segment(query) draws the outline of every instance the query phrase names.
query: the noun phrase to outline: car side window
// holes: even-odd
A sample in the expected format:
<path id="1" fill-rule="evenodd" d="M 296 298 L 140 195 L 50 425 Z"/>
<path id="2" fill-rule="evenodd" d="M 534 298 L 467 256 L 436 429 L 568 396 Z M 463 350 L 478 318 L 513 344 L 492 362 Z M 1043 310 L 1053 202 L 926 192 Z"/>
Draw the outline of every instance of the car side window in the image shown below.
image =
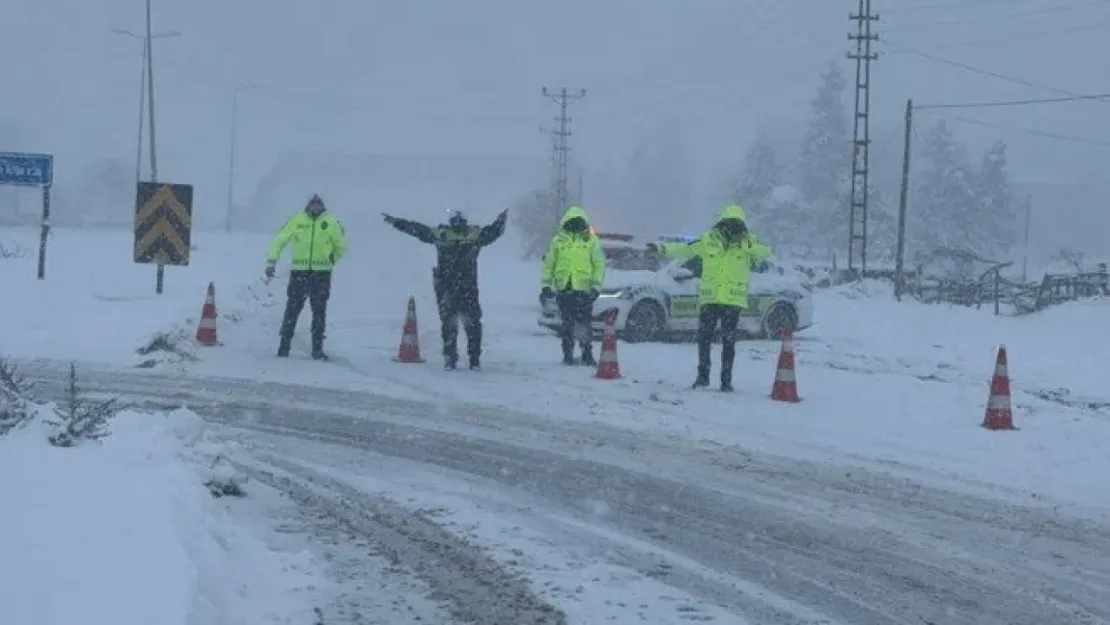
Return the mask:
<path id="1" fill-rule="evenodd" d="M 682 268 L 686 269 L 692 273 L 695 277 L 700 278 L 702 274 L 703 264 L 701 257 L 693 257 L 683 263 Z"/>

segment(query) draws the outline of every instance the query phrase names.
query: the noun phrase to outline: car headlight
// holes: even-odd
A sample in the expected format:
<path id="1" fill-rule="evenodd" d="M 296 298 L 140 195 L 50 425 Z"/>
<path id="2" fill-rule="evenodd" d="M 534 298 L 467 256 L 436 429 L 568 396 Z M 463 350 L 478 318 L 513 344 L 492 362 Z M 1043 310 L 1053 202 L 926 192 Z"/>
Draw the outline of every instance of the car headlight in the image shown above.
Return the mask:
<path id="1" fill-rule="evenodd" d="M 623 290 L 603 293 L 598 296 L 601 298 L 614 298 L 624 300 L 629 300 L 633 299 L 634 293 L 633 289 L 621 289 Z"/>

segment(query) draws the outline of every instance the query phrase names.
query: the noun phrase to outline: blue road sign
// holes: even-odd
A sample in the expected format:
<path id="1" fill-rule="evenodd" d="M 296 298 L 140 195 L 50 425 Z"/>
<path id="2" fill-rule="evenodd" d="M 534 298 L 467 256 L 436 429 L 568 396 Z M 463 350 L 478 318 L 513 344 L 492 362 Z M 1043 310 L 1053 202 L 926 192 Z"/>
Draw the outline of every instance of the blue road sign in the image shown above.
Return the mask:
<path id="1" fill-rule="evenodd" d="M 50 186 L 53 182 L 53 156 L 47 154 L 0 152 L 0 185 L 29 186 Z"/>

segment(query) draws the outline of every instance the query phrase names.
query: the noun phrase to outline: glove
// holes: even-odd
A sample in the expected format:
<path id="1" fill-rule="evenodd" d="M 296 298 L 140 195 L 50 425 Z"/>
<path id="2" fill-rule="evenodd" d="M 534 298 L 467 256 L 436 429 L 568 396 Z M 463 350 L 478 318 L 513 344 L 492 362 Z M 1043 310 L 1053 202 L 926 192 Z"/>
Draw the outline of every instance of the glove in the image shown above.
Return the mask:
<path id="1" fill-rule="evenodd" d="M 589 292 L 592 299 L 595 300 L 599 298 L 600 294 L 600 293 L 599 289 L 595 288 L 591 288 Z"/>
<path id="2" fill-rule="evenodd" d="M 646 249 L 652 252 L 656 253 L 660 253 L 660 246 L 656 243 L 650 242 L 646 244 Z"/>
<path id="3" fill-rule="evenodd" d="M 541 298 L 546 299 L 550 298 L 554 296 L 554 294 L 551 288 L 546 286 L 541 289 Z"/>
<path id="4" fill-rule="evenodd" d="M 271 279 L 274 277 L 276 269 L 275 265 L 271 264 L 268 264 L 265 269 L 264 274 L 267 279 Z"/>
<path id="5" fill-rule="evenodd" d="M 396 218 L 384 213 L 382 213 L 383 220 L 388 224 L 391 225 L 395 224 Z"/>

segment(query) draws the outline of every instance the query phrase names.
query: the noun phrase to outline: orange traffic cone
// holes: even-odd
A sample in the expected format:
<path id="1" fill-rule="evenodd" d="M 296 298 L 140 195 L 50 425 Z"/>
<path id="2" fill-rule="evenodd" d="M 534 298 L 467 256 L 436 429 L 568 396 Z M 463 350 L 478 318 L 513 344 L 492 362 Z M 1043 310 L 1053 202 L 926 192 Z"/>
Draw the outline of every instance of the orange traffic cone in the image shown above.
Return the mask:
<path id="1" fill-rule="evenodd" d="M 1014 425 L 1011 404 L 1010 381 L 1008 375 L 1008 369 L 1007 354 L 1005 346 L 1000 346 L 997 353 L 995 370 L 990 387 L 990 391 L 985 416 L 982 427 L 992 430 L 1017 430 Z"/>
<path id="2" fill-rule="evenodd" d="M 217 314 L 215 302 L 215 293 L 214 282 L 208 285 L 206 296 L 196 334 L 196 342 L 201 345 L 206 346 L 216 346 L 220 345 L 217 336 Z"/>
<path id="3" fill-rule="evenodd" d="M 595 377 L 599 379 L 608 380 L 620 379 L 621 377 L 617 352 L 617 342 L 615 330 L 615 324 L 616 310 L 610 310 L 607 314 L 599 357 Z"/>
<path id="4" fill-rule="evenodd" d="M 776 401 L 796 403 L 801 401 L 796 384 L 794 352 L 792 338 L 792 332 L 788 327 L 783 333 L 782 344 L 771 395 L 772 399 Z"/>
<path id="5" fill-rule="evenodd" d="M 403 331 L 397 356 L 393 361 L 404 363 L 421 363 L 425 362 L 420 353 L 415 297 L 410 296 L 405 317 Z"/>

